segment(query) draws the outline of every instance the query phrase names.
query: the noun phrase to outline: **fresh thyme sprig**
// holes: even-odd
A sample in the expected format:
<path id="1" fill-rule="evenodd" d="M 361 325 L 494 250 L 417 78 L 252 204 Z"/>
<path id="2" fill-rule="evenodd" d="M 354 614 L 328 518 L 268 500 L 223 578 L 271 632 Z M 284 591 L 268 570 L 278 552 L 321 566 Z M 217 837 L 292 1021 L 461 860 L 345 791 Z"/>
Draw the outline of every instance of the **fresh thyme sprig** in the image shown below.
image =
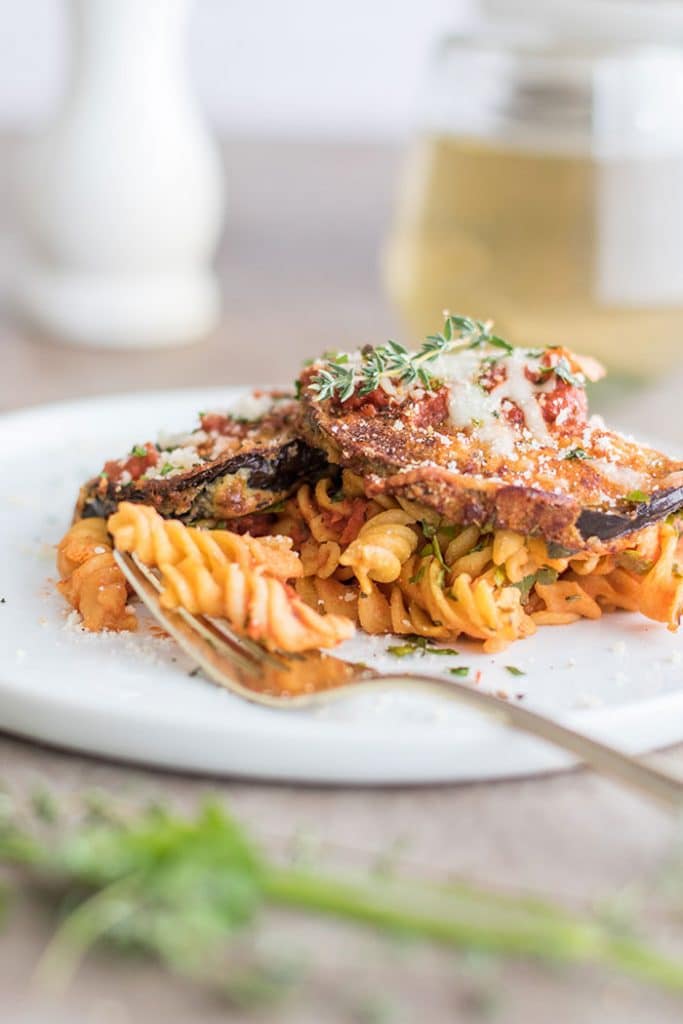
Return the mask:
<path id="1" fill-rule="evenodd" d="M 491 332 L 491 325 L 465 316 L 447 314 L 442 332 L 428 336 L 417 351 L 411 352 L 398 342 L 390 340 L 383 346 L 367 346 L 361 350 L 360 366 L 355 366 L 346 353 L 328 359 L 324 366 L 312 380 L 311 387 L 322 400 L 336 397 L 343 404 L 356 393 L 360 396 L 369 394 L 378 388 L 383 379 L 390 379 L 404 385 L 419 383 L 429 389 L 434 385 L 434 375 L 428 364 L 433 362 L 441 355 L 486 344 L 501 349 L 508 354 L 514 350 L 512 345 Z"/>

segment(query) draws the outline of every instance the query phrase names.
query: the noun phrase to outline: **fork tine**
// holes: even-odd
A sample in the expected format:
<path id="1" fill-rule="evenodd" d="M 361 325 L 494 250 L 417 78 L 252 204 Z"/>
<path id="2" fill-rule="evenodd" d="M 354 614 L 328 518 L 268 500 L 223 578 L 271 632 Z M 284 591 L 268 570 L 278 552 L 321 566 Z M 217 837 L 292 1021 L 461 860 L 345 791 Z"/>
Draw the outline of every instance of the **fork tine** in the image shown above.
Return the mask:
<path id="1" fill-rule="evenodd" d="M 216 679 L 216 673 L 224 671 L 217 661 L 221 655 L 226 658 L 233 669 L 238 666 L 241 670 L 256 673 L 259 665 L 239 648 L 232 647 L 224 640 L 220 643 L 207 635 L 208 631 L 200 631 L 177 612 L 162 608 L 159 601 L 159 583 L 151 573 L 143 571 L 140 565 L 129 556 L 115 550 L 114 556 L 117 563 L 135 592 L 155 618 L 176 640 L 183 649 L 192 657 L 217 681 L 225 685 L 222 679 Z"/>
<path id="2" fill-rule="evenodd" d="M 230 653 L 236 653 L 243 658 L 250 659 L 257 663 L 269 662 L 272 667 L 279 669 L 288 667 L 286 655 L 276 656 L 249 638 L 241 636 L 235 632 L 225 620 L 221 620 L 220 626 L 204 615 L 195 615 L 180 606 L 176 611 L 182 617 L 206 639 L 220 649 L 229 648 Z M 129 557 L 148 582 L 160 593 L 163 589 L 160 581 L 134 553 Z"/>
<path id="3" fill-rule="evenodd" d="M 317 672 L 327 670 L 332 672 L 334 686 L 352 680 L 356 673 L 354 666 L 319 653 L 298 659 L 254 659 L 237 643 L 232 645 L 228 636 L 203 617 L 201 621 L 188 613 L 162 608 L 159 599 L 160 583 L 148 569 L 138 564 L 128 555 L 115 550 L 114 557 L 131 586 L 158 622 L 199 665 L 209 678 L 224 688 L 252 702 L 271 707 L 302 707 L 311 703 L 311 692 L 304 690 L 297 692 L 297 684 L 306 665 Z"/>

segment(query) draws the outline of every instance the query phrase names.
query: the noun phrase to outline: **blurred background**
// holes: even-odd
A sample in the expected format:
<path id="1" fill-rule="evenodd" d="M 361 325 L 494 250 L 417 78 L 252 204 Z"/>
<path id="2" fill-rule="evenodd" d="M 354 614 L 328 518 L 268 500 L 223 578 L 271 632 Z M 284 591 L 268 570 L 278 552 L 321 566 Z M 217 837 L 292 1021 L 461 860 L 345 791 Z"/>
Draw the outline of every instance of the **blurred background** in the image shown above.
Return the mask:
<path id="1" fill-rule="evenodd" d="M 440 33 L 472 16 L 470 0 L 325 4 L 302 0 L 284 5 L 274 0 L 143 1 L 0 0 L 3 45 L 0 66 L 0 295 L 0 336 L 6 371 L 0 378 L 0 407 L 130 388 L 264 381 L 263 352 L 268 351 L 267 383 L 289 383 L 304 358 L 327 347 L 379 341 L 403 329 L 382 282 L 381 251 L 388 234 L 402 147 L 413 131 L 429 52 Z M 167 353 L 162 374 L 147 348 L 195 342 Z M 170 277 L 146 284 L 174 250 L 178 256 Z M 206 281 L 205 267 L 215 267 L 217 296 Z M 125 365 L 115 348 L 128 348 Z"/>
<path id="2" fill-rule="evenodd" d="M 194 0 L 187 36 L 188 58 L 193 85 L 210 119 L 220 135 L 291 139 L 312 138 L 366 140 L 405 138 L 413 127 L 417 95 L 430 46 L 438 34 L 472 18 L 473 0 L 374 1 L 297 0 L 284 4 L 275 0 Z M 0 70 L 0 124 L 3 130 L 24 130 L 55 110 L 68 74 L 68 12 L 65 0 L 5 0 L 0 4 L 3 26 L 3 58 Z"/>
<path id="3" fill-rule="evenodd" d="M 495 321 L 500 334 L 529 345 L 561 343 L 594 353 L 608 364 L 619 396 L 671 375 L 678 363 L 683 322 L 683 194 L 679 186 L 683 169 L 683 7 L 678 0 L 427 0 L 421 3 L 201 0 L 2 0 L 3 45 L 0 66 L 0 236 L 1 340 L 6 370 L 0 390 L 2 408 L 108 390 L 209 383 L 286 383 L 311 352 L 396 338 L 413 343 L 438 326 L 444 308 Z M 166 347 L 163 373 L 147 353 Z M 660 392 L 650 408 L 662 410 Z"/>

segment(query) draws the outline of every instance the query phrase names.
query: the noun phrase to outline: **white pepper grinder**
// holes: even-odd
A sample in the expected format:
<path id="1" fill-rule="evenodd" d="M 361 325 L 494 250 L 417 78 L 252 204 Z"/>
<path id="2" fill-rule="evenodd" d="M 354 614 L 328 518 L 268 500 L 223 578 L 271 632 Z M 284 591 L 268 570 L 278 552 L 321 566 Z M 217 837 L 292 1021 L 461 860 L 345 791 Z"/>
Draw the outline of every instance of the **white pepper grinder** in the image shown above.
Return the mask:
<path id="1" fill-rule="evenodd" d="M 222 168 L 217 149 L 205 125 L 189 86 L 184 49 L 189 0 L 70 0 L 73 34 L 71 79 L 55 121 L 29 145 L 18 166 L 19 213 L 23 237 L 23 254 L 17 266 L 16 297 L 21 313 L 50 336 L 84 346 L 119 348 L 170 346 L 201 338 L 215 326 L 220 310 L 220 290 L 212 265 L 224 211 Z"/>

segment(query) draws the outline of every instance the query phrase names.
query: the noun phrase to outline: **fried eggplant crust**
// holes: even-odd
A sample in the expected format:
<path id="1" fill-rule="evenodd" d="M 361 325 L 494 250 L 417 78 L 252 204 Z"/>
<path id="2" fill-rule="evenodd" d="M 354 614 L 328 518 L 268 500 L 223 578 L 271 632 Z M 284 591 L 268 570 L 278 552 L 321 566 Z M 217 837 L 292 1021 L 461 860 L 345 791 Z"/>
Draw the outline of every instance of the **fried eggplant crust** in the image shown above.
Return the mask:
<path id="1" fill-rule="evenodd" d="M 295 431 L 300 406 L 291 396 L 257 394 L 250 410 L 260 413 L 250 418 L 227 412 L 200 413 L 200 427 L 190 433 L 135 445 L 126 456 L 106 463 L 101 473 L 81 487 L 74 518 L 105 517 L 114 512 L 121 501 L 137 502 L 152 506 L 163 516 L 209 525 L 238 518 L 246 528 L 258 533 L 255 519 L 271 506 L 287 497 L 301 481 L 316 476 L 327 464 L 322 452 L 309 446 Z"/>
<path id="2" fill-rule="evenodd" d="M 385 371 L 373 379 L 366 371 L 371 350 L 345 357 L 340 371 L 330 361 L 306 368 L 299 385 L 302 400 L 301 433 L 308 443 L 323 450 L 329 460 L 364 476 L 368 496 L 391 495 L 426 505 L 449 522 L 509 529 L 527 535 L 537 534 L 569 551 L 589 550 L 599 553 L 628 547 L 629 535 L 683 506 L 683 463 L 606 429 L 598 417 L 588 418 L 585 383 L 602 375 L 600 364 L 560 348 L 527 350 L 480 343 L 431 360 L 428 375 L 405 383 Z M 329 380 L 342 382 L 335 392 Z"/>

